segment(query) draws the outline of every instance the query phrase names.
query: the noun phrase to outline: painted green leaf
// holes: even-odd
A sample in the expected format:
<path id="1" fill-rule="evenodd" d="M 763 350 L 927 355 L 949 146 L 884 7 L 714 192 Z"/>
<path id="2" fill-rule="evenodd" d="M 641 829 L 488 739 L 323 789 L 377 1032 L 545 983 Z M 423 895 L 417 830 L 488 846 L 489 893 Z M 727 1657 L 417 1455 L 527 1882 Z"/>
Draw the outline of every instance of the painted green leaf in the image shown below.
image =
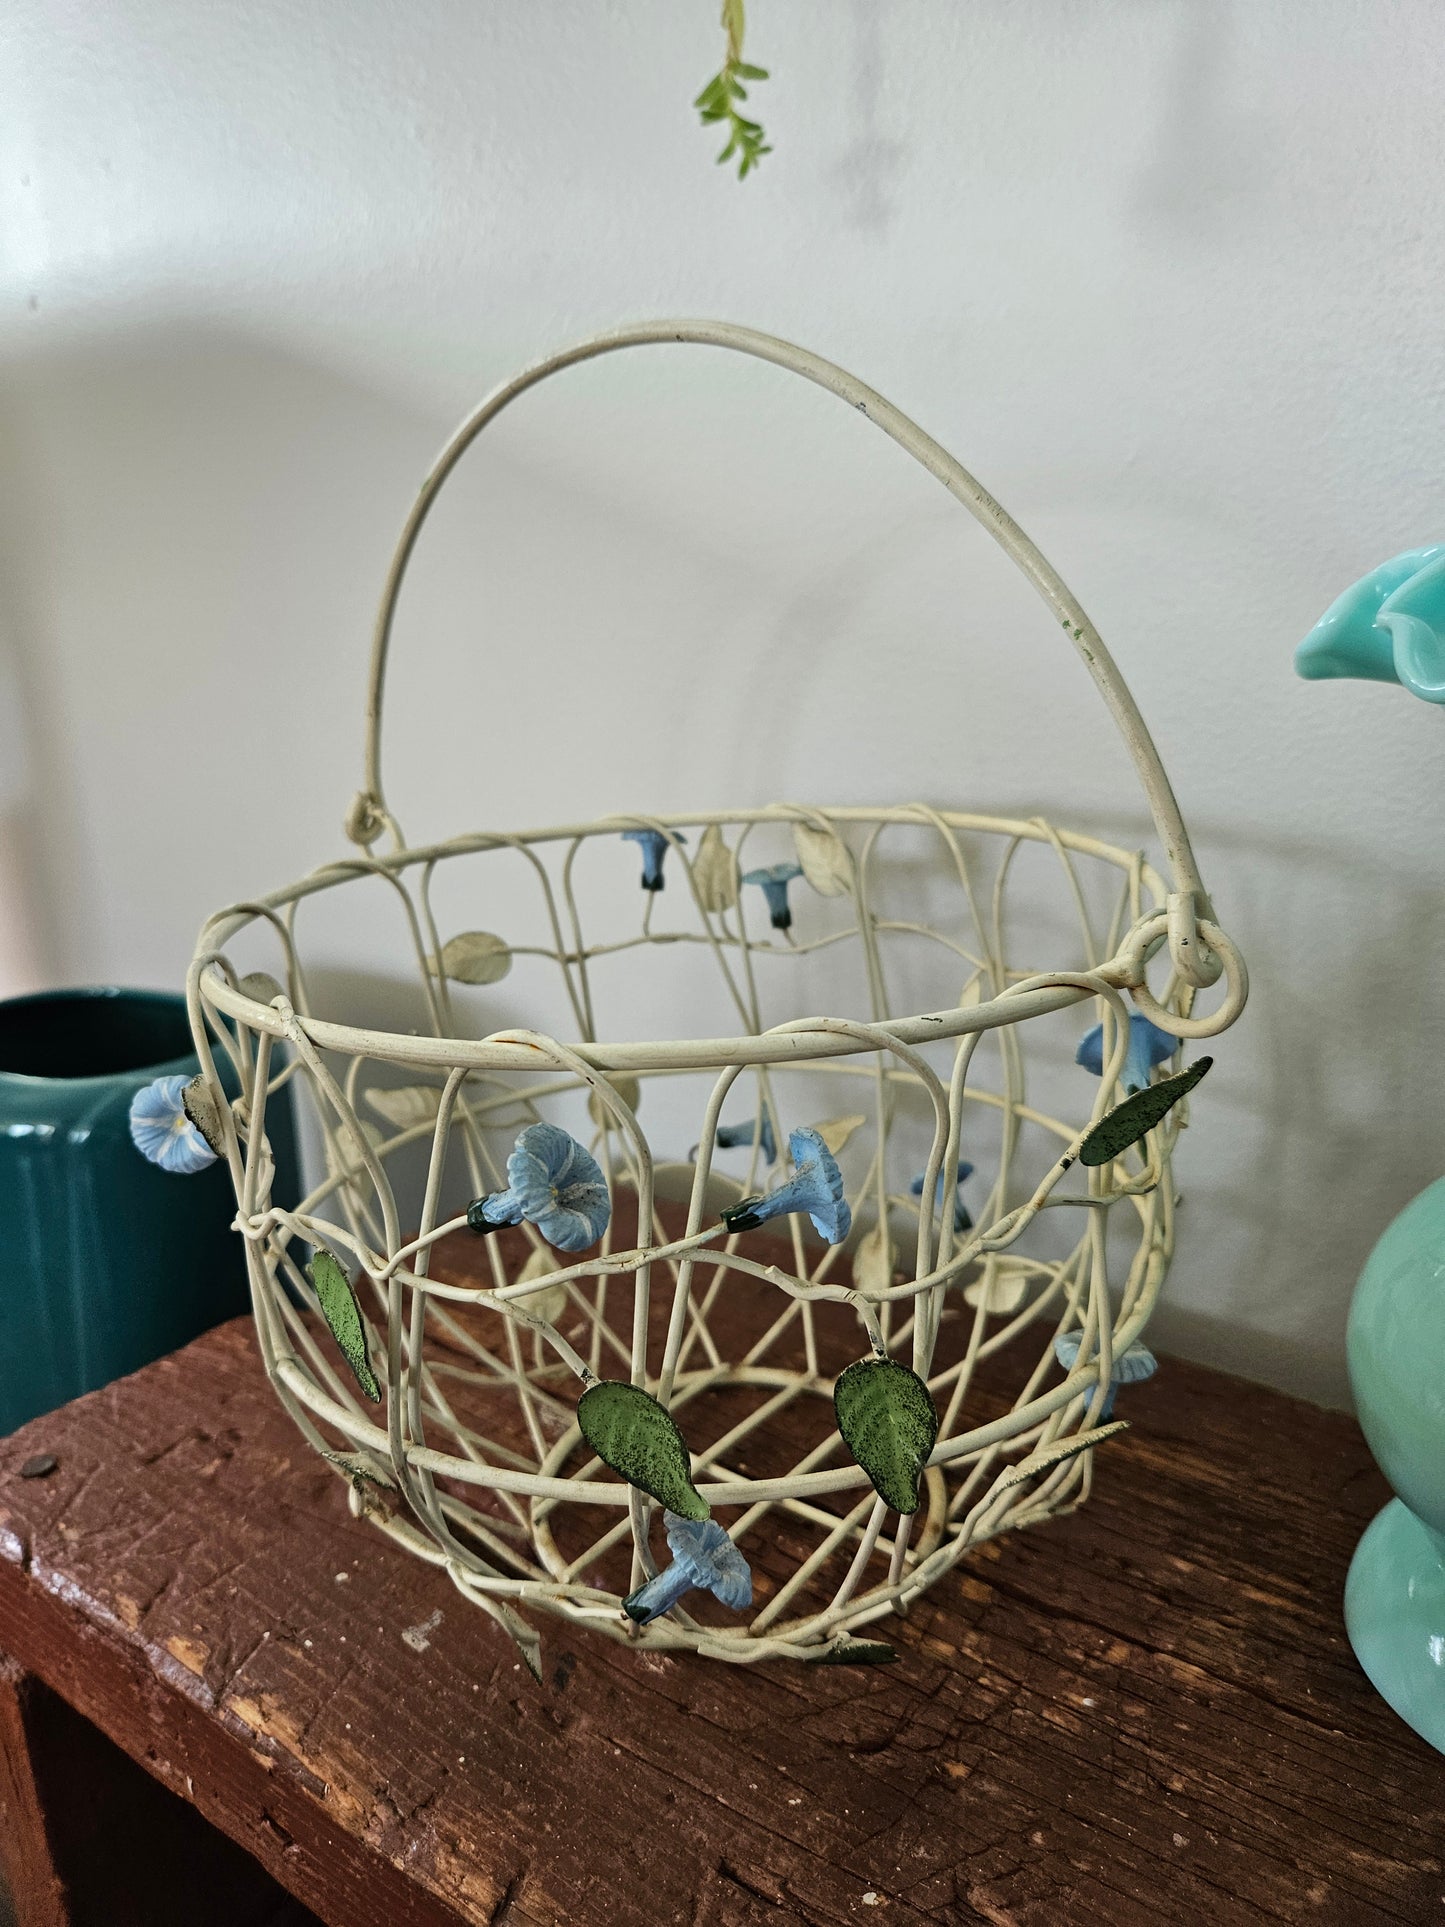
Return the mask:
<path id="1" fill-rule="evenodd" d="M 1031 1454 L 1008 1470 L 998 1482 L 1001 1490 L 1024 1482 L 1118 1435 L 1129 1428 L 1128 1421 L 1116 1420 Z"/>
<path id="2" fill-rule="evenodd" d="M 1138 1091 L 1104 1116 L 1083 1141 L 1079 1154 L 1080 1162 L 1087 1166 L 1098 1166 L 1108 1163 L 1141 1139 L 1199 1082 L 1211 1067 L 1212 1058 L 1204 1057 L 1197 1060 L 1181 1073 Z"/>
<path id="3" fill-rule="evenodd" d="M 200 1133 L 213 1153 L 220 1157 L 225 1155 L 225 1143 L 220 1111 L 216 1098 L 203 1072 L 183 1087 L 182 1106 L 188 1119 Z"/>
<path id="4" fill-rule="evenodd" d="M 370 1363 L 361 1313 L 345 1271 L 329 1251 L 318 1250 L 307 1272 L 326 1320 L 364 1395 L 373 1402 L 381 1402 L 381 1390 Z"/>
<path id="5" fill-rule="evenodd" d="M 916 1373 L 894 1360 L 869 1357 L 848 1366 L 835 1383 L 834 1402 L 839 1432 L 880 1496 L 899 1513 L 910 1514 L 919 1509 L 919 1480 L 936 1443 L 940 1420 L 928 1387 Z"/>
<path id="6" fill-rule="evenodd" d="M 386 1492 L 395 1492 L 398 1487 L 389 1467 L 374 1454 L 364 1451 L 349 1452 L 341 1451 L 326 1451 L 322 1456 L 344 1473 L 355 1487 L 372 1486 Z"/>
<path id="7" fill-rule="evenodd" d="M 849 1638 L 839 1642 L 806 1662 L 815 1665 L 866 1665 L 895 1663 L 899 1656 L 895 1648 L 884 1642 Z"/>
<path id="8" fill-rule="evenodd" d="M 696 1521 L 707 1520 L 711 1509 L 692 1485 L 689 1449 L 671 1416 L 659 1402 L 641 1388 L 622 1381 L 602 1381 L 589 1386 L 579 1401 L 577 1415 L 581 1433 L 598 1456 L 622 1477 L 678 1515 Z"/>
<path id="9" fill-rule="evenodd" d="M 506 1631 L 516 1644 L 521 1659 L 528 1671 L 539 1685 L 543 1683 L 542 1660 L 540 1638 L 536 1631 L 507 1605 L 479 1591 L 467 1596 L 483 1608 Z"/>

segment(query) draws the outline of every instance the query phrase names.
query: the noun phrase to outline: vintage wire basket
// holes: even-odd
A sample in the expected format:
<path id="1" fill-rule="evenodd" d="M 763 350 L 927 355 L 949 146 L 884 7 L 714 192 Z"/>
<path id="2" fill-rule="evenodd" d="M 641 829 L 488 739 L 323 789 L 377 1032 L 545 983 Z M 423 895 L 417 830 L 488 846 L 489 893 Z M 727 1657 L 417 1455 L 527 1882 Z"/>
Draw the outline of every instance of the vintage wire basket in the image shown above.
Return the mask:
<path id="1" fill-rule="evenodd" d="M 1133 1006 L 1177 1047 L 1232 1024 L 1248 988 L 1240 955 L 1215 924 L 1167 776 L 1117 667 L 1071 592 L 1006 513 L 949 454 L 870 388 L 807 351 L 735 326 L 684 322 L 627 328 L 557 353 L 496 390 L 450 439 L 407 519 L 382 596 L 370 669 L 365 782 L 346 823 L 357 853 L 206 923 L 188 980 L 192 1019 L 235 1188 L 265 1369 L 300 1430 L 352 1485 L 351 1504 L 505 1625 L 536 1670 L 538 1609 L 651 1648 L 687 1648 L 725 1660 L 882 1658 L 888 1647 L 859 1635 L 936 1583 L 971 1547 L 1086 1497 L 1121 1358 L 1144 1330 L 1170 1262 L 1175 1217 L 1170 1162 L 1182 1108 L 1121 1154 L 1087 1166 L 1077 1154 L 1121 1097 Z M 1013 558 L 1078 648 L 1134 758 L 1166 857 L 1166 878 L 1135 853 L 1053 824 L 928 806 L 740 809 L 471 834 L 412 849 L 384 799 L 379 758 L 383 687 L 394 610 L 415 542 L 446 478 L 483 429 L 528 388 L 570 365 L 626 347 L 668 341 L 731 348 L 804 376 L 861 411 L 940 481 Z M 594 1379 L 642 1388 L 685 1437 L 692 1488 L 752 1567 L 752 1603 L 740 1611 L 700 1588 L 643 1625 L 622 1600 L 668 1567 L 662 1507 L 585 1442 L 576 1408 Z M 308 997 L 304 934 L 318 898 L 367 886 L 384 891 L 419 989 L 417 1030 L 362 1029 L 339 1021 Z M 606 1234 L 579 1257 L 552 1248 L 534 1220 L 485 1238 L 468 1229 L 468 1203 L 500 1192 L 518 1135 L 545 1120 L 570 1132 L 596 1160 L 608 1193 Z M 896 1361 L 926 1383 L 938 1425 L 913 1511 L 895 1512 L 844 1441 L 832 1395 L 841 1369 L 856 1359 Z M 731 1231 L 719 1214 L 768 1189 L 796 1126 L 816 1131 L 847 1193 L 848 1235 L 819 1245 L 806 1212 Z M 686 971 L 697 1008 L 722 1001 L 726 1034 L 618 1042 L 608 1028 L 609 999 L 635 1002 L 640 973 Z M 274 1197 L 265 1120 L 286 1090 L 311 1117 L 317 1180 L 297 1202 Z M 326 1300 L 311 1252 L 350 1279 L 351 1312 Z M 258 935 L 274 946 L 274 976 L 233 963 Z M 1097 1079 L 1075 1065 L 1081 1032 L 1096 1023 Z M 214 1068 L 218 1050 L 233 1059 L 241 1095 L 229 1103 Z M 1196 991 L 1224 979 L 1223 998 L 1207 1017 L 1191 1014 Z M 1150 992 L 1145 965 L 1161 951 L 1162 988 Z M 507 1007 L 532 1013 L 525 1029 L 496 1021 Z"/>

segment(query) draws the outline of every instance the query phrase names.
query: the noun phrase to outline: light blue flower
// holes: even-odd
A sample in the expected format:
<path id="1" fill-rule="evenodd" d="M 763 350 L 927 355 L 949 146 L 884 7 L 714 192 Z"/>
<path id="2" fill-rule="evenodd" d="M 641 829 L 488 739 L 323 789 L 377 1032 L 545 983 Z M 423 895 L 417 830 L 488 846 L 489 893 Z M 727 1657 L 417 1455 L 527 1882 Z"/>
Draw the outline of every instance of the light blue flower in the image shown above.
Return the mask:
<path id="1" fill-rule="evenodd" d="M 1138 1340 L 1113 1359 L 1109 1385 L 1100 1416 L 1101 1423 L 1112 1415 L 1116 1391 L 1120 1385 L 1141 1382 L 1152 1376 L 1157 1369 L 1157 1361 L 1151 1351 Z M 1076 1329 L 1056 1335 L 1053 1348 L 1058 1362 L 1066 1373 L 1072 1372 L 1077 1364 L 1083 1334 Z"/>
<path id="2" fill-rule="evenodd" d="M 760 1130 L 754 1121 L 718 1126 L 715 1135 L 716 1146 L 723 1149 L 751 1147 L 757 1139 L 766 1162 L 772 1165 L 776 1160 L 776 1143 L 769 1110 L 763 1109 Z"/>
<path id="3" fill-rule="evenodd" d="M 772 927 L 782 930 L 790 929 L 792 916 L 788 898 L 788 889 L 791 882 L 803 874 L 801 867 L 797 862 L 783 862 L 768 867 L 748 871 L 742 878 L 743 883 L 760 887 L 763 891 L 768 905 Z"/>
<path id="4" fill-rule="evenodd" d="M 641 888 L 650 891 L 661 891 L 665 886 L 663 860 L 671 842 L 685 843 L 687 838 L 679 832 L 674 831 L 670 835 L 653 829 L 630 829 L 622 832 L 623 840 L 633 841 L 641 846 L 643 861 Z"/>
<path id="5" fill-rule="evenodd" d="M 610 1200 L 603 1174 L 590 1153 L 567 1132 L 546 1122 L 524 1128 L 507 1163 L 510 1189 L 474 1201 L 467 1210 L 467 1224 L 481 1235 L 526 1220 L 535 1224 L 545 1239 L 559 1251 L 580 1252 L 599 1240 L 610 1221 Z"/>
<path id="6" fill-rule="evenodd" d="M 958 1194 L 958 1188 L 973 1172 L 974 1166 L 966 1161 L 959 1161 L 957 1168 L 957 1173 L 954 1184 L 954 1217 L 953 1228 L 955 1232 L 967 1231 L 973 1227 L 973 1219 Z M 913 1180 L 910 1186 L 911 1195 L 922 1199 L 926 1173 L 919 1173 Z M 936 1182 L 935 1191 L 936 1203 L 941 1207 L 945 1191 L 945 1173 L 940 1169 Z"/>
<path id="7" fill-rule="evenodd" d="M 1174 1055 L 1179 1048 L 1179 1039 L 1154 1024 L 1140 1012 L 1131 1011 L 1129 1015 L 1129 1039 L 1121 1078 L 1127 1093 L 1142 1089 L 1150 1083 L 1153 1068 Z M 1097 1076 L 1103 1075 L 1103 1026 L 1101 1022 L 1092 1027 L 1083 1038 L 1076 1053 L 1076 1062 Z"/>
<path id="8" fill-rule="evenodd" d="M 637 1624 L 645 1624 L 672 1609 L 689 1590 L 706 1589 L 732 1610 L 743 1610 L 752 1604 L 752 1576 L 747 1562 L 724 1528 L 712 1520 L 694 1522 L 664 1510 L 664 1520 L 672 1564 L 623 1601 L 623 1609 Z"/>
<path id="9" fill-rule="evenodd" d="M 1301 676 L 1310 679 L 1345 677 L 1400 683 L 1422 700 L 1445 704 L 1445 544 L 1410 550 L 1377 567 L 1348 588 L 1330 607 L 1296 650 L 1294 667 Z"/>
<path id="10" fill-rule="evenodd" d="M 819 1234 L 830 1244 L 842 1243 L 851 1229 L 851 1211 L 844 1194 L 843 1178 L 837 1163 L 820 1134 L 812 1127 L 800 1127 L 789 1134 L 789 1145 L 795 1169 L 793 1177 L 767 1195 L 744 1199 L 722 1213 L 722 1220 L 730 1231 L 749 1231 L 772 1218 L 806 1211 Z"/>
<path id="11" fill-rule="evenodd" d="M 129 1110 L 129 1128 L 133 1142 L 146 1159 L 171 1173 L 190 1175 L 216 1161 L 216 1155 L 184 1109 L 184 1093 L 189 1080 L 183 1073 L 159 1078 L 137 1091 Z"/>

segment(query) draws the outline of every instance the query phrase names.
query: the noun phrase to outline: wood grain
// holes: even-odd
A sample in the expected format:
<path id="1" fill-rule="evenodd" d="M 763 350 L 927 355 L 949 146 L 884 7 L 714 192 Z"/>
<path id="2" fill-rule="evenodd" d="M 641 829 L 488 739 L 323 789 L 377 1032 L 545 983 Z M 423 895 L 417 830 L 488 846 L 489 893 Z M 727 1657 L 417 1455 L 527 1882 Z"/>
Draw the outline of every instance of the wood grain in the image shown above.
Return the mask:
<path id="1" fill-rule="evenodd" d="M 1080 1513 L 986 1547 L 886 1632 L 902 1655 L 887 1669 L 739 1668 L 636 1652 L 543 1620 L 547 1684 L 537 1689 L 502 1636 L 434 1570 L 401 1555 L 347 1511 L 342 1484 L 309 1454 L 268 1391 L 244 1320 L 0 1442 L 0 1643 L 336 1927 L 702 1923 L 989 1922 L 1005 1927 L 1092 1923 L 1412 1922 L 1445 1919 L 1445 1763 L 1390 1713 L 1357 1671 L 1339 1620 L 1340 1589 L 1354 1538 L 1385 1494 L 1352 1421 L 1177 1361 L 1120 1403 L 1135 1429 L 1100 1453 L 1093 1499 Z M 60 1461 L 49 1479 L 22 1482 L 19 1465 L 41 1450 Z M 440 1613 L 421 1652 L 401 1637 Z"/>
<path id="2" fill-rule="evenodd" d="M 55 1845 L 36 1775 L 35 1751 L 32 1745 L 36 1699 L 45 1689 L 7 1657 L 0 1656 L 0 1861 L 18 1919 L 28 1927 L 71 1927 L 71 1916 L 55 1853 Z"/>

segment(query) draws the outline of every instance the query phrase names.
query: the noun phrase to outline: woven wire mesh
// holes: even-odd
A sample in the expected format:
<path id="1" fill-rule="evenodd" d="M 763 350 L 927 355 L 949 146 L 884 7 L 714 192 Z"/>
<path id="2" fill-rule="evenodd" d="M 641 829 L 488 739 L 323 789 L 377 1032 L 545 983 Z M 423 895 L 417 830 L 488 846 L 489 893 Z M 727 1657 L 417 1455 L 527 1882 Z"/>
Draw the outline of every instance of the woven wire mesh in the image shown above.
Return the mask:
<path id="1" fill-rule="evenodd" d="M 747 1659 L 825 1652 L 906 1603 L 982 1540 L 1075 1503 L 1088 1492 L 1093 1452 L 1048 1460 L 1100 1422 L 1112 1358 L 1141 1330 L 1164 1279 L 1173 1233 L 1168 1161 L 1179 1114 L 1128 1157 L 1087 1173 L 1061 1155 L 1122 1091 L 1072 1063 L 1085 1023 L 1103 1022 L 1111 1071 L 1126 1011 L 1109 969 L 1124 939 L 1164 903 L 1163 884 L 1139 856 L 1054 827 L 914 808 L 875 812 L 772 809 L 725 822 L 621 819 L 554 836 L 461 839 L 434 852 L 356 859 L 220 919 L 238 956 L 270 939 L 276 983 L 215 969 L 204 1016 L 241 1073 L 242 1211 L 267 1368 L 300 1426 L 353 1483 L 353 1502 L 525 1640 L 529 1607 L 563 1614 L 624 1638 Z M 755 1607 L 740 1617 L 697 1601 L 640 1630 L 622 1617 L 621 1600 L 662 1558 L 656 1509 L 585 1450 L 574 1413 L 586 1374 L 643 1384 L 671 1409 L 693 1450 L 695 1482 L 754 1565 Z M 326 893 L 380 880 L 409 939 L 423 1022 L 400 1069 L 396 1037 L 336 1050 L 311 1014 L 303 940 Z M 837 1433 L 830 1397 L 834 1374 L 872 1342 L 921 1372 L 942 1416 L 919 1514 L 893 1523 Z M 545 1118 L 589 1143 L 608 1180 L 613 1218 L 597 1251 L 570 1263 L 528 1225 L 484 1241 L 465 1229 L 465 1200 L 499 1188 L 517 1130 Z M 855 1223 L 846 1244 L 821 1247 L 798 1215 L 776 1236 L 725 1233 L 720 1208 L 766 1186 L 765 1120 L 781 1159 L 792 1127 L 819 1126 L 843 1167 Z M 714 975 L 756 1062 L 712 1055 L 705 1040 L 586 1050 L 610 1025 L 609 992 L 630 1009 L 681 962 Z M 315 1315 L 304 1259 L 320 1246 L 356 1277 L 386 1406 L 367 1405 Z M 318 1181 L 294 1204 L 270 1195 L 265 1111 L 289 1090 L 311 1120 Z M 470 869 L 448 900 L 495 936 L 480 988 L 450 980 L 438 881 L 464 861 Z M 740 881 L 755 850 L 803 856 L 787 929 L 769 923 L 763 891 Z M 990 1020 L 939 1044 L 902 1044 L 893 1031 L 921 1003 Z M 637 854 L 620 833 L 641 826 L 666 838 L 666 890 L 637 891 Z M 867 1018 L 769 1020 L 853 983 Z M 971 1228 L 932 1175 L 971 1161 Z M 485 879 L 505 863 L 529 880 L 534 914 Z M 1088 1365 L 1066 1378 L 1051 1341 L 1078 1327 Z M 501 897 L 535 942 L 493 934 L 486 906 Z M 498 1004 L 539 1014 L 524 1027 L 495 1027 Z M 527 1068 L 486 1068 L 487 1053 L 522 1055 Z M 606 932 L 589 937 L 585 903 L 601 906 Z M 1192 993 L 1174 982 L 1163 1003 L 1183 1010 Z"/>

